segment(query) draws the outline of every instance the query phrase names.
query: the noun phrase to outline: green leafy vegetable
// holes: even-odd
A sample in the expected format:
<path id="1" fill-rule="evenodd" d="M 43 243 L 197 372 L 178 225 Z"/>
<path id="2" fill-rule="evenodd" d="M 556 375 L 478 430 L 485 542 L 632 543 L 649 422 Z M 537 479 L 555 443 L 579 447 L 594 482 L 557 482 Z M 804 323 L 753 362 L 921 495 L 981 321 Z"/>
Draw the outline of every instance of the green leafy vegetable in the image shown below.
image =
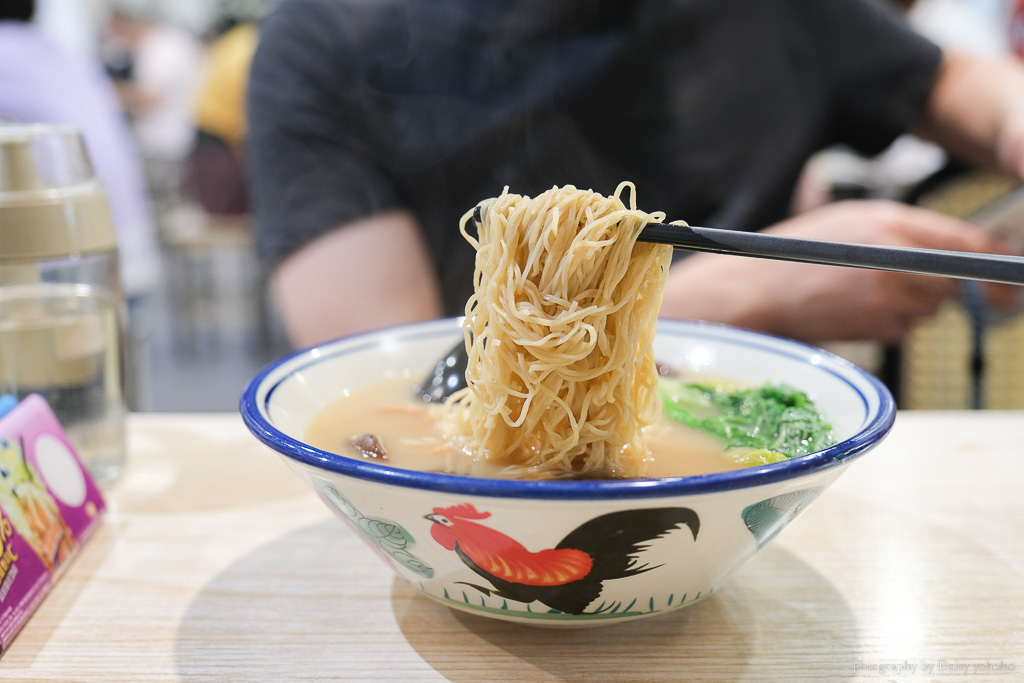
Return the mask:
<path id="1" fill-rule="evenodd" d="M 728 458 L 745 466 L 758 465 L 812 453 L 834 444 L 830 425 L 818 412 L 814 404 L 806 394 L 786 385 L 766 384 L 757 388 L 735 389 L 704 383 L 691 383 L 661 378 L 659 382 L 659 391 L 666 414 L 674 420 L 719 437 L 726 444 Z"/>

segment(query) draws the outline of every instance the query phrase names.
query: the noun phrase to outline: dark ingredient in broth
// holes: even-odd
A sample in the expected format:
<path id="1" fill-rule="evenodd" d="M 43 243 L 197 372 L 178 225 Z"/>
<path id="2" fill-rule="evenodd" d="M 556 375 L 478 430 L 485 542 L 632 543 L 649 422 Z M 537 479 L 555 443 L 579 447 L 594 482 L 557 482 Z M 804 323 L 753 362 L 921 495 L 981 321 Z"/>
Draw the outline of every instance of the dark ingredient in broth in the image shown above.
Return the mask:
<path id="1" fill-rule="evenodd" d="M 353 451 L 364 458 L 383 461 L 388 461 L 389 459 L 386 451 L 376 436 L 372 434 L 364 434 L 351 437 L 350 442 Z"/>

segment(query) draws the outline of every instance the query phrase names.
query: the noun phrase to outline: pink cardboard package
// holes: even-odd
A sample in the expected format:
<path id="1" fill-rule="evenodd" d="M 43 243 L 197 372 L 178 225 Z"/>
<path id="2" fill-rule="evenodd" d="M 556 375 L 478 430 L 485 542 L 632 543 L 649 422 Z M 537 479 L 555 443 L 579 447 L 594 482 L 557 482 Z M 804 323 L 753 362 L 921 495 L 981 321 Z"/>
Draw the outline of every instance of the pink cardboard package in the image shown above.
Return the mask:
<path id="1" fill-rule="evenodd" d="M 69 442 L 59 422 L 44 399 L 31 394 L 0 418 L 0 654 L 4 651 L 49 591 L 66 566 L 95 528 L 105 507 L 103 497 Z"/>

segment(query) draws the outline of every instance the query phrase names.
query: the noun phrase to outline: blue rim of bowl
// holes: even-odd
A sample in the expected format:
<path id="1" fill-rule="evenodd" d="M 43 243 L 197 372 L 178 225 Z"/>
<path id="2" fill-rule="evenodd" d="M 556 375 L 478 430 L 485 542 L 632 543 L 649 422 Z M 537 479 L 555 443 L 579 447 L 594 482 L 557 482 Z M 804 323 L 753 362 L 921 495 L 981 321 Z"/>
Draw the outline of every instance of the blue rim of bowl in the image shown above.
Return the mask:
<path id="1" fill-rule="evenodd" d="M 272 362 L 249 381 L 241 397 L 239 407 L 243 421 L 256 438 L 285 457 L 311 467 L 377 483 L 438 492 L 486 497 L 571 500 L 637 499 L 701 494 L 756 487 L 819 472 L 848 462 L 874 447 L 888 434 L 895 420 L 896 408 L 891 392 L 876 377 L 847 360 L 823 349 L 785 338 L 715 323 L 661 320 L 658 329 L 677 329 L 691 336 L 719 338 L 726 334 L 731 342 L 770 350 L 775 354 L 811 362 L 848 384 L 868 407 L 868 399 L 847 375 L 852 375 L 868 386 L 878 403 L 877 409 L 854 436 L 815 453 L 773 464 L 695 476 L 621 480 L 547 481 L 483 478 L 401 469 L 346 457 L 313 447 L 285 434 L 272 425 L 260 410 L 258 395 L 265 382 L 285 365 L 296 364 L 287 374 L 278 378 L 262 399 L 268 403 L 276 388 L 295 373 L 339 354 L 346 354 L 383 344 L 380 333 L 365 333 L 342 338 L 292 353 Z M 459 319 L 445 319 L 390 328 L 388 334 L 406 341 L 453 335 Z M 780 351 L 779 345 L 790 348 L 790 352 Z M 344 346 L 342 350 L 330 351 L 335 346 Z M 305 356 L 307 363 L 297 362 Z"/>

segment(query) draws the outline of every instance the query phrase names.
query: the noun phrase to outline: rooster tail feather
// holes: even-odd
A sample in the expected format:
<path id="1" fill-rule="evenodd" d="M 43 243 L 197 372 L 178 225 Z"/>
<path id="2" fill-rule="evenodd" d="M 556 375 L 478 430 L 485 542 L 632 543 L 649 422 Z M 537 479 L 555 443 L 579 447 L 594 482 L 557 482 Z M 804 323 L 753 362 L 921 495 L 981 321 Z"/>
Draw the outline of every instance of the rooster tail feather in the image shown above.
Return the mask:
<path id="1" fill-rule="evenodd" d="M 609 544 L 631 547 L 633 553 L 645 542 L 662 537 L 672 530 L 686 526 L 696 540 L 700 524 L 699 516 L 690 508 L 655 508 L 617 511 L 597 517 L 581 525 L 567 535 L 555 548 L 569 547 L 589 552 L 589 550 L 607 548 Z"/>
<path id="2" fill-rule="evenodd" d="M 699 531 L 700 521 L 697 513 L 688 508 L 651 508 L 619 511 L 602 515 L 582 524 L 564 538 L 555 548 L 575 548 L 588 554 L 595 562 L 590 576 L 601 579 L 621 578 L 647 571 L 655 567 L 636 567 L 637 559 L 635 555 L 649 546 L 651 542 L 678 528 L 687 527 L 695 540 Z"/>
<path id="3" fill-rule="evenodd" d="M 621 577 L 638 575 L 658 568 L 664 565 L 659 564 L 651 566 L 646 564 L 639 567 L 635 567 L 631 566 L 627 567 Z"/>

